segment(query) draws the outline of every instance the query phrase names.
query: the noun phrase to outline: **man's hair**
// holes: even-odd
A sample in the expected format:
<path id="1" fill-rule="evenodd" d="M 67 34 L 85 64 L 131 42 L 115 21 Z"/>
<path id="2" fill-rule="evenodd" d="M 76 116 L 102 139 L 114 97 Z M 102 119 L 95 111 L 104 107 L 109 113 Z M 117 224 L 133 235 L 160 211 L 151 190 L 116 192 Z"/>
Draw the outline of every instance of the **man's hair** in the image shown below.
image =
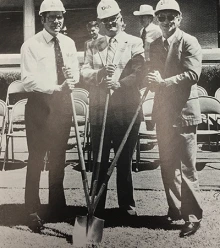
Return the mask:
<path id="1" fill-rule="evenodd" d="M 92 29 L 90 28 L 95 27 L 99 28 L 99 23 L 96 21 L 89 21 L 91 22 L 87 23 L 86 27 L 88 28 L 86 29 Z"/>

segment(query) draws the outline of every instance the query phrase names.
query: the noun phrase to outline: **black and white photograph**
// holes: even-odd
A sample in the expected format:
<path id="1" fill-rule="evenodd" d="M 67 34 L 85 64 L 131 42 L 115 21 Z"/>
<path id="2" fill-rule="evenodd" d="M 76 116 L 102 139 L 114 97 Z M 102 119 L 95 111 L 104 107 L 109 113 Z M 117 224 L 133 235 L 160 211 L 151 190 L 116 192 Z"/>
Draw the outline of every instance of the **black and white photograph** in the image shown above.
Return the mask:
<path id="1" fill-rule="evenodd" d="M 0 199 L 0 248 L 190 248 L 220 248 L 220 243 L 220 38 L 220 0 L 0 0 Z"/>

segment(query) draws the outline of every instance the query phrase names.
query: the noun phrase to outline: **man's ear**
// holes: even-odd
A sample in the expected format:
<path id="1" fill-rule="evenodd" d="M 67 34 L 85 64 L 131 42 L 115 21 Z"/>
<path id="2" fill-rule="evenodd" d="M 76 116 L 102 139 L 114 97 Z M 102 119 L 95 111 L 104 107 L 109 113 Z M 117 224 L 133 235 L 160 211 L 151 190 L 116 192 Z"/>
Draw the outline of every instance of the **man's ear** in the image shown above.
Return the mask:
<path id="1" fill-rule="evenodd" d="M 45 16 L 42 15 L 41 18 L 41 23 L 44 24 L 45 20 Z"/>

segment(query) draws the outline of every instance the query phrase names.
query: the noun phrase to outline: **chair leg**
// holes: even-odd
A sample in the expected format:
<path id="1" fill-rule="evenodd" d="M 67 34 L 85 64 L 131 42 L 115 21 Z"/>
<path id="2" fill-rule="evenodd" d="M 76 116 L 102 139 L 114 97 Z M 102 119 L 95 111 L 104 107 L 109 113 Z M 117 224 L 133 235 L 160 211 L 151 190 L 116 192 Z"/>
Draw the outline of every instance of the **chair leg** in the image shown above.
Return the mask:
<path id="1" fill-rule="evenodd" d="M 7 136 L 6 137 L 6 142 L 5 151 L 3 165 L 2 171 L 5 171 L 6 160 L 8 160 L 8 150 L 9 138 L 11 137 Z"/>
<path id="2" fill-rule="evenodd" d="M 11 152 L 12 158 L 12 162 L 14 162 L 14 139 L 12 136 L 11 141 Z"/>

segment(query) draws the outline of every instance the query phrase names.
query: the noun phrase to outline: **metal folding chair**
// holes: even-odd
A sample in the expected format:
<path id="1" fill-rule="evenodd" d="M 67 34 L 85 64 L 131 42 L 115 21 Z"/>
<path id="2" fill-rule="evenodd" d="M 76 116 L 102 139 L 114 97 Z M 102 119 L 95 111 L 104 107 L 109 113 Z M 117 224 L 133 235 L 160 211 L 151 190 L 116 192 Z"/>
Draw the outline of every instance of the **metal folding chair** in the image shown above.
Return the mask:
<path id="1" fill-rule="evenodd" d="M 0 100 L 0 156 L 2 151 L 2 146 L 3 136 L 5 133 L 6 117 L 6 103 L 2 100 Z"/>
<path id="2" fill-rule="evenodd" d="M 150 97 L 146 99 L 142 106 L 144 117 L 144 122 L 142 122 L 140 128 L 139 132 L 138 137 L 136 148 L 136 166 L 135 170 L 138 171 L 138 167 L 140 162 L 141 146 L 141 140 L 143 139 L 148 140 L 148 144 L 151 143 L 154 145 L 157 141 L 156 135 L 156 131 L 151 119 L 154 101 L 154 97 Z"/>
<path id="3" fill-rule="evenodd" d="M 76 111 L 77 121 L 79 126 L 80 136 L 81 138 L 82 136 L 82 147 L 83 151 L 85 151 L 86 141 L 86 132 L 88 124 L 88 107 L 85 103 L 84 101 L 75 98 L 74 101 Z M 70 146 L 76 147 L 77 144 L 76 139 L 75 130 L 74 125 L 72 128 L 71 126 L 70 138 L 68 142 L 69 145 L 70 143 Z"/>
<path id="4" fill-rule="evenodd" d="M 197 89 L 199 97 L 200 96 L 208 96 L 208 94 L 206 90 L 206 89 L 201 86 L 197 85 Z"/>
<path id="5" fill-rule="evenodd" d="M 11 110 L 9 122 L 8 129 L 6 133 L 6 143 L 4 159 L 3 166 L 3 171 L 5 168 L 6 161 L 8 161 L 8 154 L 9 140 L 12 139 L 12 144 L 15 137 L 20 138 L 24 138 L 26 137 L 25 120 L 25 106 L 27 102 L 27 99 L 23 99 L 14 104 Z M 14 145 L 12 145 L 12 155 L 11 153 L 12 158 L 12 162 L 14 162 Z"/>
<path id="6" fill-rule="evenodd" d="M 91 158 L 92 154 L 91 143 L 90 126 L 89 119 L 89 112 L 88 112 L 87 129 L 86 128 L 85 138 L 86 138 L 85 142 L 84 151 L 84 156 L 87 151 L 88 168 L 88 170 L 91 170 Z M 85 102 L 89 110 L 89 92 L 86 90 L 82 88 L 75 88 L 72 93 L 74 97 L 74 99 L 79 99 Z"/>
<path id="7" fill-rule="evenodd" d="M 211 147 L 211 141 L 210 137 L 213 136 L 217 137 L 216 138 L 216 148 L 218 152 L 219 135 L 220 133 L 219 127 L 219 123 L 220 117 L 219 119 L 220 111 L 220 101 L 214 97 L 210 96 L 200 96 L 199 99 L 201 114 L 205 115 L 206 117 L 206 128 L 202 128 L 201 130 L 201 125 L 198 126 L 197 136 L 198 135 L 199 136 L 204 135 L 202 136 L 207 135 L 209 138 L 209 150 Z"/>

